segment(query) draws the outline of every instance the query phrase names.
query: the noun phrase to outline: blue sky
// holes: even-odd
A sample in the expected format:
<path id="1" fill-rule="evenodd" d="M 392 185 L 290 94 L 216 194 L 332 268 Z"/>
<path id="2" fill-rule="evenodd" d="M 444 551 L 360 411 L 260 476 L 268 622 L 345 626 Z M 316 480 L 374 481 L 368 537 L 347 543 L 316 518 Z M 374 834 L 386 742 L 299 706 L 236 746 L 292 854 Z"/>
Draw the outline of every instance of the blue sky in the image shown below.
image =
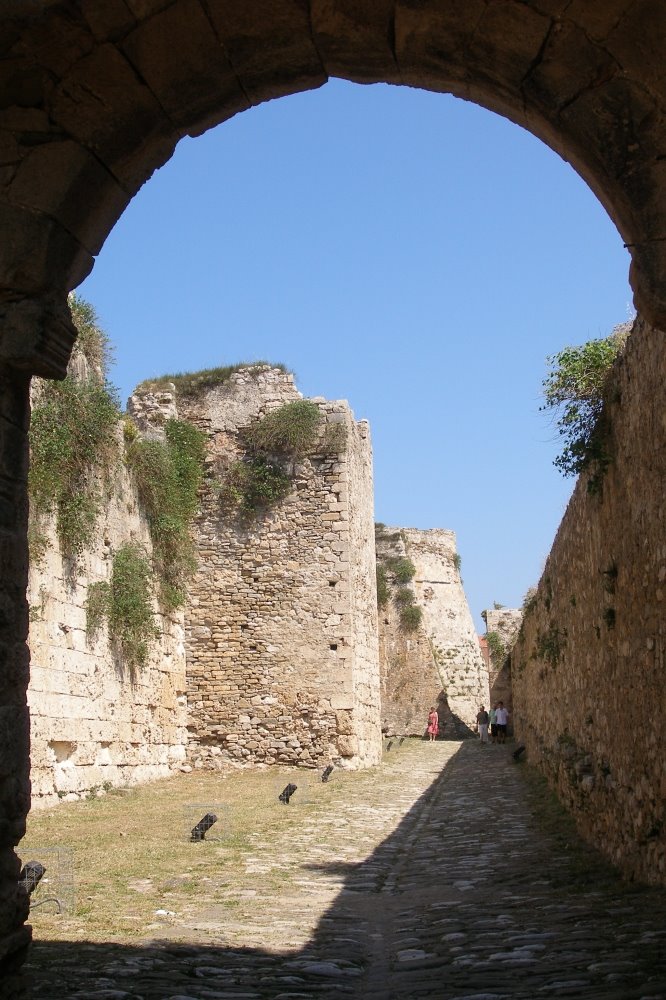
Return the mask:
<path id="1" fill-rule="evenodd" d="M 357 418 L 369 419 L 375 453 L 375 519 L 394 526 L 452 528 L 457 534 L 465 588 L 479 631 L 481 610 L 496 601 L 515 607 L 539 576 L 573 485 L 551 465 L 560 445 L 551 419 L 539 410 L 546 358 L 565 346 L 605 335 L 632 313 L 627 251 L 603 208 L 572 168 L 532 135 L 496 115 L 467 102 L 414 89 L 333 81 L 321 89 L 268 103 L 240 115 L 198 139 L 181 141 L 172 160 L 139 192 L 107 240 L 91 275 L 78 291 L 94 305 L 115 347 L 116 363 L 111 375 L 124 402 L 138 381 L 156 375 L 259 359 L 284 362 L 294 371 L 303 394 L 348 400 Z"/>

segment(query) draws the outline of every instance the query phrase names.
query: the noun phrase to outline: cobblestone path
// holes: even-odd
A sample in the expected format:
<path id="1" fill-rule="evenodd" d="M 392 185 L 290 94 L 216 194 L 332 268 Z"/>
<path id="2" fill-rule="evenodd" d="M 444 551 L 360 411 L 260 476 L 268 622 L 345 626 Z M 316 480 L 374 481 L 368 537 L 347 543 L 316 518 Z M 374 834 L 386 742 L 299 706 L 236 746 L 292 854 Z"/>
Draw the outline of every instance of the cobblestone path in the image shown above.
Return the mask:
<path id="1" fill-rule="evenodd" d="M 310 998 L 481 1000 L 574 998 L 578 1000 L 666 1000 L 666 892 L 625 885 L 584 848 L 567 849 L 568 836 L 558 836 L 533 811 L 534 796 L 522 766 L 513 763 L 509 747 L 482 747 L 475 741 L 430 744 L 408 741 L 393 750 L 379 769 L 334 778 L 340 785 L 327 813 L 301 805 L 267 842 L 255 838 L 229 889 L 235 906 L 211 906 L 202 898 L 132 946 L 37 940 L 30 963 L 33 997 L 54 1000 L 304 1000 Z M 284 886 L 258 890 L 265 871 L 285 871 Z"/>

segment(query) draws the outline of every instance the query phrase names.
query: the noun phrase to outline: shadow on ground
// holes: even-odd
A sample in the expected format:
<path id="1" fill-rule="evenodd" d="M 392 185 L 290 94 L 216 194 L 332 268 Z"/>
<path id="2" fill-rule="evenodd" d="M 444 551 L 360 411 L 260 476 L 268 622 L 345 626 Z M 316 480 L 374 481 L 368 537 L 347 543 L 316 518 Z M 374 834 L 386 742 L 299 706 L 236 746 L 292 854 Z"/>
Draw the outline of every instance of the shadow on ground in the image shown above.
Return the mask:
<path id="1" fill-rule="evenodd" d="M 397 827 L 364 862 L 356 865 L 319 861 L 303 864 L 303 873 L 344 875 L 344 886 L 305 948 L 277 954 L 258 949 L 183 945 L 159 940 L 135 946 L 36 940 L 27 966 L 34 998 L 84 1000 L 301 1000 L 308 997 L 463 1000 L 528 1000 L 558 998 L 573 1000 L 666 1000 L 666 892 L 625 884 L 565 826 L 540 821 L 543 804 L 530 790 L 525 766 L 513 764 L 509 747 L 481 747 L 477 741 L 466 741 L 440 772 L 427 744 L 415 751 L 422 766 L 435 772 L 434 780 Z"/>

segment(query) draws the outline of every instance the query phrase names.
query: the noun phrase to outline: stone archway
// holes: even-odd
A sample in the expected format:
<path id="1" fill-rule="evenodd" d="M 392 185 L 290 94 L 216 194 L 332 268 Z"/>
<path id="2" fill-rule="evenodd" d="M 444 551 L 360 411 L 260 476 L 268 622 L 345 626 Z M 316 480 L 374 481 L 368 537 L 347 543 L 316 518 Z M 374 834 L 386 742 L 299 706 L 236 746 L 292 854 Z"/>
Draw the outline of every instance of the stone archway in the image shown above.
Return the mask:
<path id="1" fill-rule="evenodd" d="M 0 402 L 0 543 L 5 574 L 1 595 L 0 629 L 4 659 L 0 684 L 0 848 L 3 860 L 0 893 L 0 971 L 8 973 L 19 964 L 30 935 L 23 926 L 27 907 L 16 889 L 17 862 L 11 850 L 21 837 L 28 807 L 27 636 L 25 523 L 27 392 L 30 373 L 62 377 L 74 337 L 65 296 L 89 271 L 108 233 L 138 189 L 170 156 L 181 136 L 196 135 L 261 101 L 320 86 L 332 75 L 363 83 L 386 82 L 451 93 L 475 101 L 523 125 L 571 162 L 607 209 L 632 254 L 632 282 L 638 309 L 655 328 L 666 329 L 666 84 L 662 73 L 666 12 L 658 0 L 309 0 L 133 0 L 11 0 L 3 5 L 0 39 L 3 55 L 0 82 Z"/>

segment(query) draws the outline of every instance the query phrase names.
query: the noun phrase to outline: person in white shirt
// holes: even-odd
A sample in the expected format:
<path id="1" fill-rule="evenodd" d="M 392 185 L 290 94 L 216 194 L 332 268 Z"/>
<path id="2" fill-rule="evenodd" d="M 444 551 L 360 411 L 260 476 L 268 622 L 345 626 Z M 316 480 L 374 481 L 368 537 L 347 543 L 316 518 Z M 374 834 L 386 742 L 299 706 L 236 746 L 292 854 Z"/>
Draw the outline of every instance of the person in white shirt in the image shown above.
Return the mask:
<path id="1" fill-rule="evenodd" d="M 504 707 L 504 703 L 499 700 L 496 710 L 496 715 L 497 737 L 498 743 L 504 743 L 506 739 L 508 718 L 509 714 L 508 710 Z"/>

